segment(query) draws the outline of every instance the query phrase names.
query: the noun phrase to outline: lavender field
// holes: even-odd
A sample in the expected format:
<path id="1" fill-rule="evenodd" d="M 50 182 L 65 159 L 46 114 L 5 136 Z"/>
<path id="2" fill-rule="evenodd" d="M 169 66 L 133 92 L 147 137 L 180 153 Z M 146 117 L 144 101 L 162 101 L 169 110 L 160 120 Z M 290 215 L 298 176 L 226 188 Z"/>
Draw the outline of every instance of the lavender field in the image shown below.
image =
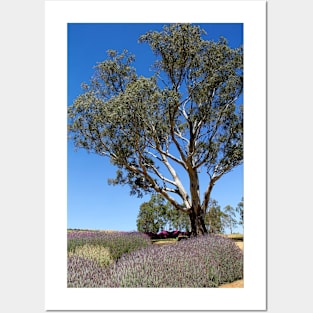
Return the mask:
<path id="1" fill-rule="evenodd" d="M 72 288 L 90 287 L 97 288 L 125 288 L 192 288 L 215 287 L 243 278 L 243 252 L 231 239 L 215 235 L 209 235 L 198 238 L 191 238 L 187 240 L 177 241 L 168 245 L 153 245 L 149 236 L 138 232 L 120 232 L 82 231 L 70 231 L 68 235 L 68 268 L 67 287 Z"/>

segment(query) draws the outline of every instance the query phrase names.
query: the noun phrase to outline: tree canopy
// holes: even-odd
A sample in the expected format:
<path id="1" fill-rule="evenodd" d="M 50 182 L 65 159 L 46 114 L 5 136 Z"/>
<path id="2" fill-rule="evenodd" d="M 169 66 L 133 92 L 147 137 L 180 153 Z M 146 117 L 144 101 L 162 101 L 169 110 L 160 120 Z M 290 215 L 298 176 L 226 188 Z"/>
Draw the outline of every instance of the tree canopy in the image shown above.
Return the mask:
<path id="1" fill-rule="evenodd" d="M 139 212 L 137 219 L 137 231 L 157 233 L 163 230 L 169 230 L 190 231 L 190 221 L 187 215 L 173 207 L 166 199 L 159 194 L 153 194 L 150 200 L 141 204 Z"/>
<path id="2" fill-rule="evenodd" d="M 237 213 L 238 211 L 240 218 L 240 219 L 238 223 L 238 224 L 243 226 L 244 224 L 244 201 L 243 196 L 241 200 L 237 205 L 236 210 Z"/>
<path id="3" fill-rule="evenodd" d="M 139 212 L 137 219 L 137 230 L 143 232 L 148 232 L 157 233 L 164 228 L 167 223 L 167 212 L 169 208 L 169 205 L 162 196 L 154 194 L 149 201 L 141 204 Z"/>
<path id="4" fill-rule="evenodd" d="M 132 194 L 141 196 L 152 191 L 159 193 L 177 209 L 186 213 L 190 216 L 192 234 L 196 236 L 207 232 L 204 219 L 213 186 L 221 177 L 243 162 L 243 108 L 236 103 L 243 90 L 243 47 L 230 48 L 225 37 L 215 42 L 202 39 L 204 31 L 194 24 L 170 24 L 164 26 L 162 32 L 151 31 L 141 36 L 138 42 L 148 44 L 156 57 L 151 78 L 137 75 L 133 63 L 136 57 L 127 50 L 120 52 L 109 50 L 106 59 L 96 65 L 94 74 L 89 83 L 82 83 L 83 91 L 68 109 L 69 127 L 69 138 L 73 140 L 76 146 L 110 158 L 112 164 L 117 167 L 117 176 L 109 181 L 113 184 L 129 184 Z M 208 176 L 208 185 L 203 187 L 203 194 L 201 198 L 198 173 L 204 169 Z M 184 185 L 178 173 L 183 170 L 189 179 L 189 185 Z"/>
<path id="5" fill-rule="evenodd" d="M 224 232 L 226 215 L 221 209 L 220 205 L 219 205 L 217 200 L 213 199 L 210 199 L 209 205 L 209 209 L 206 215 L 205 216 L 205 224 L 207 225 L 209 233 L 214 233 L 214 234 L 218 233 L 222 233 Z"/>

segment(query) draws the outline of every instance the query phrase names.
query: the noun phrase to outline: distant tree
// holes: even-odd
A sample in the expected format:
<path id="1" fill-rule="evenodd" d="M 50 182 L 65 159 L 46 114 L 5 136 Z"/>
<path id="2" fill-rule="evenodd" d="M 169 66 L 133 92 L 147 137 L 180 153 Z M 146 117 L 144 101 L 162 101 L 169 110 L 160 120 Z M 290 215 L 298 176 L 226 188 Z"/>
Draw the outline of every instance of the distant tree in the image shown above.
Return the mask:
<path id="1" fill-rule="evenodd" d="M 231 234 L 233 233 L 233 229 L 236 228 L 236 227 L 238 223 L 236 218 L 236 214 L 235 210 L 232 206 L 228 205 L 224 208 L 223 213 L 224 211 L 224 217 L 225 225 L 228 229 L 229 228 Z"/>
<path id="2" fill-rule="evenodd" d="M 148 202 L 144 202 L 140 207 L 139 213 L 137 217 L 137 230 L 144 232 L 152 232 L 156 233 L 162 230 L 179 230 L 190 231 L 190 222 L 188 216 L 174 207 L 164 198 L 160 195 L 154 194 Z"/>
<path id="3" fill-rule="evenodd" d="M 113 184 L 129 184 L 132 194 L 140 196 L 153 191 L 160 194 L 177 209 L 189 215 L 192 236 L 204 235 L 207 231 L 204 220 L 213 187 L 220 178 L 243 162 L 243 109 L 236 102 L 243 90 L 243 47 L 233 48 L 229 47 L 226 38 L 221 38 L 216 42 L 203 39 L 204 31 L 198 26 L 190 24 L 172 24 L 164 26 L 162 31 L 150 31 L 140 37 L 139 42 L 148 44 L 156 57 L 152 76 L 148 78 L 137 75 L 132 65 L 135 57 L 126 50 L 121 53 L 113 50 L 108 50 L 108 59 L 95 65 L 95 73 L 89 84 L 83 83 L 83 93 L 77 97 L 68 110 L 69 126 L 69 138 L 73 140 L 76 146 L 106 157 L 118 168 L 116 178 L 109 181 Z M 203 186 L 203 198 L 200 194 L 199 175 L 200 170 L 207 174 L 208 184 Z M 184 187 L 178 171 L 183 171 L 188 179 Z"/>
<path id="4" fill-rule="evenodd" d="M 209 208 L 205 220 L 208 227 L 209 233 L 223 233 L 224 231 L 224 220 L 225 216 L 224 212 L 222 212 L 221 208 L 216 199 L 211 199 L 209 204 Z"/>
<path id="5" fill-rule="evenodd" d="M 183 212 L 178 210 L 174 207 L 171 205 L 169 205 L 167 213 L 168 227 L 169 230 L 174 230 L 185 231 L 189 232 L 190 230 L 190 220 L 188 216 L 188 215 Z"/>
<path id="6" fill-rule="evenodd" d="M 167 218 L 168 204 L 164 198 L 160 195 L 152 195 L 151 199 L 147 202 L 141 204 L 139 212 L 137 219 L 137 230 L 143 232 L 152 232 L 156 233 L 163 229 L 167 223 Z"/>
<path id="7" fill-rule="evenodd" d="M 237 205 L 236 210 L 239 214 L 239 220 L 238 224 L 243 226 L 244 226 L 244 203 L 243 196 L 241 200 Z"/>

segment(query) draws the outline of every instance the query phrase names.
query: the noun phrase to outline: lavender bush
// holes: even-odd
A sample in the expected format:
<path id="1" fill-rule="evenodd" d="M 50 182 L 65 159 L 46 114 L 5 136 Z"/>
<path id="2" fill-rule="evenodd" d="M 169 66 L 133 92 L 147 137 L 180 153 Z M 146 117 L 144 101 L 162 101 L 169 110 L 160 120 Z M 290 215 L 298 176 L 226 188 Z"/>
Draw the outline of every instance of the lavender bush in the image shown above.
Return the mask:
<path id="1" fill-rule="evenodd" d="M 121 257 L 124 253 L 128 253 L 141 248 L 146 247 L 151 244 L 150 238 L 146 235 L 142 233 L 138 232 L 114 232 L 92 231 L 72 231 L 68 233 L 68 252 L 72 252 L 75 253 L 76 249 L 87 244 L 97 246 L 101 246 L 109 249 L 111 257 L 115 260 Z"/>
<path id="2" fill-rule="evenodd" d="M 231 239 L 213 235 L 208 235 L 198 238 L 194 238 L 166 246 L 151 246 L 122 255 L 118 261 L 108 267 L 99 267 L 96 262 L 80 258 L 76 256 L 69 257 L 68 266 L 68 287 L 127 287 L 131 288 L 142 287 L 159 287 L 163 288 L 172 287 L 189 288 L 216 287 L 223 283 L 231 282 L 243 278 L 243 256 L 242 252 Z"/>
<path id="3" fill-rule="evenodd" d="M 68 255 L 67 268 L 68 266 L 67 275 L 67 287 L 80 287 L 82 288 L 87 287 L 98 287 L 103 284 L 104 274 L 104 270 L 103 272 L 104 267 L 101 267 L 96 261 L 73 254 Z"/>
<path id="4" fill-rule="evenodd" d="M 109 248 L 98 245 L 84 244 L 86 245 L 76 247 L 75 252 L 70 252 L 69 251 L 68 256 L 72 256 L 74 255 L 89 259 L 96 261 L 97 264 L 101 266 L 107 266 L 113 263 L 114 261 L 110 254 L 110 252 Z"/>

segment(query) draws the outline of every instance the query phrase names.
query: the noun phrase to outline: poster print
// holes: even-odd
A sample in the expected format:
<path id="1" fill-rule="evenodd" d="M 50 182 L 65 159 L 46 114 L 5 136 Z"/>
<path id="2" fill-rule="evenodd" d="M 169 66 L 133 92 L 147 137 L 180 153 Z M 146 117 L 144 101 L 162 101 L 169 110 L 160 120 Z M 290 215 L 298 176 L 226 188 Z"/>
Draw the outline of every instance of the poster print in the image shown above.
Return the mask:
<path id="1" fill-rule="evenodd" d="M 133 1 L 69 2 L 46 1 L 46 8 L 46 309 L 79 310 L 164 310 L 212 310 L 265 309 L 266 305 L 266 233 L 266 162 L 265 158 L 266 152 L 266 62 L 265 58 L 266 44 L 266 3 L 262 1 L 248 3 L 237 1 L 226 2 L 204 1 L 172 1 L 166 2 L 158 1 L 137 2 Z M 244 175 L 237 185 L 243 185 L 245 215 L 244 224 L 244 282 L 241 288 L 202 288 L 196 285 L 176 286 L 169 282 L 148 288 L 144 285 L 117 288 L 98 286 L 69 286 L 67 265 L 67 229 L 71 227 L 70 197 L 69 192 L 71 180 L 69 173 L 71 152 L 67 140 L 67 107 L 73 91 L 73 82 L 79 78 L 78 72 L 83 70 L 83 61 L 89 57 L 85 54 L 79 66 L 75 66 L 76 75 L 70 75 L 74 49 L 88 51 L 97 51 L 97 45 L 83 43 L 84 36 L 90 40 L 95 36 L 109 44 L 115 45 L 125 44 L 131 40 L 133 29 L 142 35 L 148 30 L 159 31 L 166 25 L 175 24 L 179 21 L 201 27 L 208 33 L 213 33 L 213 29 L 232 30 L 230 39 L 240 38 L 243 44 L 244 67 L 244 92 L 237 95 L 244 108 Z M 173 84 L 178 83 L 180 72 L 174 71 L 168 80 Z M 168 183 L 170 179 L 157 172 L 155 166 L 155 172 L 162 183 Z M 143 70 L 149 55 L 145 54 L 144 62 L 137 63 L 139 72 Z M 137 166 L 142 164 L 143 153 L 137 148 Z M 122 230 L 112 222 L 111 226 L 96 226 L 96 228 Z M 189 301 L 200 296 L 212 300 L 203 302 Z M 149 307 L 155 297 L 170 300 L 157 303 Z M 181 136 L 180 141 L 190 142 L 190 138 L 178 132 L 178 127 L 176 133 Z M 123 219 L 118 217 L 119 226 L 133 231 L 135 226 L 121 226 Z M 102 59 L 106 49 L 100 47 L 98 53 Z M 234 300 L 226 303 L 221 300 L 226 295 Z M 74 34 L 77 29 L 76 45 L 71 45 Z M 202 232 L 195 225 L 189 231 Z M 151 19 L 151 11 L 160 13 Z M 216 168 L 209 177 L 214 178 L 217 173 Z M 174 180 L 174 187 L 179 188 L 181 184 Z M 133 191 L 137 193 L 140 188 L 135 184 Z M 163 193 L 168 192 L 171 187 L 165 186 Z M 196 281 L 194 273 L 189 281 Z M 184 113 L 190 113 L 186 104 Z M 57 130 L 54 121 L 60 121 Z M 129 191 L 124 188 L 123 193 L 129 195 Z M 143 297 L 152 301 L 139 301 Z M 89 76 L 83 79 L 87 80 L 93 75 L 91 71 Z M 137 78 L 136 82 L 148 83 Z M 51 267 L 60 269 L 56 273 Z M 145 189 L 152 188 L 151 182 Z M 117 57 L 112 51 L 111 58 Z M 207 178 L 206 185 L 211 186 Z M 121 298 L 126 300 L 122 302 L 117 300 Z M 85 33 L 88 26 L 90 33 Z M 80 88 L 80 81 L 75 88 Z M 187 204 L 189 200 L 182 198 Z M 105 298 L 105 302 L 97 300 Z M 149 175 L 143 177 L 149 180 Z M 98 26 L 101 30 L 95 31 Z"/>

